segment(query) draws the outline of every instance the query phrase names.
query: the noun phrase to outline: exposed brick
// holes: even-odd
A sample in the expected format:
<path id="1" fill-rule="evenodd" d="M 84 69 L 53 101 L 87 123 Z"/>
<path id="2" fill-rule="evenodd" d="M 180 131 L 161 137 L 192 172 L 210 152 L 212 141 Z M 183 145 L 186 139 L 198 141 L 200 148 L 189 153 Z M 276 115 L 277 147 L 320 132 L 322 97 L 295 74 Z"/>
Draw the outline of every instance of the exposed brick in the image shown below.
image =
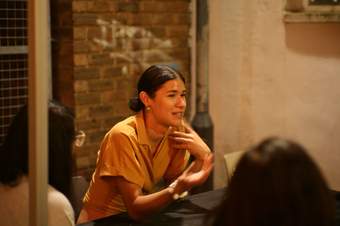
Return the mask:
<path id="1" fill-rule="evenodd" d="M 99 78 L 99 70 L 98 68 L 94 68 L 90 67 L 91 68 L 75 68 L 74 73 L 75 80 L 76 79 L 95 79 Z"/>
<path id="2" fill-rule="evenodd" d="M 57 7 L 59 11 L 67 11 L 72 9 L 72 1 L 66 0 L 59 0 L 57 1 L 58 3 Z"/>
<path id="3" fill-rule="evenodd" d="M 118 11 L 125 12 L 131 12 L 135 13 L 139 11 L 139 5 L 137 1 L 128 1 L 124 2 L 119 2 L 118 5 Z"/>
<path id="4" fill-rule="evenodd" d="M 127 15 L 122 14 L 121 16 L 125 18 L 127 24 L 130 25 L 137 25 L 142 26 L 155 24 L 154 21 L 154 17 L 155 15 L 151 13 L 140 13 L 138 14 L 125 14 Z"/>
<path id="5" fill-rule="evenodd" d="M 132 63 L 134 64 L 129 64 L 128 69 L 129 75 L 132 82 L 130 83 L 134 83 L 134 86 L 132 86 L 132 89 L 134 89 L 136 84 L 137 83 L 132 81 L 137 81 L 140 76 L 144 70 L 142 66 L 143 65 L 141 65 L 137 63 Z"/>
<path id="6" fill-rule="evenodd" d="M 73 37 L 73 31 L 72 27 L 60 27 L 54 32 L 53 33 L 53 39 L 57 39 L 60 42 L 68 41 L 72 41 Z"/>
<path id="7" fill-rule="evenodd" d="M 88 81 L 84 80 L 76 80 L 74 83 L 74 90 L 76 93 L 87 92 L 88 90 Z"/>
<path id="8" fill-rule="evenodd" d="M 90 164 L 88 156 L 88 153 L 82 152 L 83 156 L 78 156 L 77 154 L 76 165 L 77 163 L 77 168 L 87 168 Z"/>
<path id="9" fill-rule="evenodd" d="M 95 0 L 97 1 L 93 1 L 89 2 L 88 7 L 89 12 L 98 12 L 96 13 L 105 12 L 116 12 L 118 9 L 117 2 L 114 2 L 110 0 Z"/>
<path id="10" fill-rule="evenodd" d="M 77 122 L 81 120 L 86 120 L 84 119 L 88 120 L 89 116 L 89 111 L 88 106 L 81 106 L 77 105 L 75 109 L 75 115 Z M 80 123 L 76 123 L 80 125 L 77 127 L 81 128 L 82 126 L 82 124 Z"/>
<path id="11" fill-rule="evenodd" d="M 142 2 L 142 0 L 139 4 L 139 8 L 141 12 L 164 12 L 164 9 L 163 4 L 165 3 L 153 1 L 148 1 Z"/>
<path id="12" fill-rule="evenodd" d="M 89 105 L 98 104 L 100 101 L 100 94 L 94 93 L 83 93 L 77 94 L 76 92 L 75 97 L 75 103 L 78 105 Z M 91 116 L 90 114 L 89 112 L 89 116 Z"/>
<path id="13" fill-rule="evenodd" d="M 119 122 L 126 118 L 126 115 L 122 116 L 111 117 L 109 118 L 104 120 L 103 123 L 103 129 L 107 131 L 113 126 Z M 132 115 L 133 114 L 132 111 L 130 111 L 128 112 Z"/>
<path id="14" fill-rule="evenodd" d="M 79 13 L 80 12 L 87 12 L 88 8 L 89 1 L 74 1 L 73 0 L 72 5 L 73 12 Z"/>
<path id="15" fill-rule="evenodd" d="M 191 23 L 191 15 L 189 14 L 174 14 L 171 18 L 173 19 L 171 20 L 173 24 L 180 25 L 187 25 Z"/>
<path id="16" fill-rule="evenodd" d="M 79 27 L 74 27 L 73 32 L 73 36 L 75 40 L 83 40 L 87 39 L 88 27 L 82 26 L 77 26 Z"/>
<path id="17" fill-rule="evenodd" d="M 73 51 L 77 54 L 78 53 L 85 53 L 89 51 L 90 49 L 90 45 L 88 41 L 74 41 Z"/>
<path id="18" fill-rule="evenodd" d="M 173 1 L 182 2 L 191 2 L 191 0 L 175 0 Z M 156 0 L 154 1 L 163 2 L 168 2 L 172 0 Z"/>
<path id="19" fill-rule="evenodd" d="M 97 26 L 89 27 L 88 30 L 88 37 L 87 35 L 88 40 L 99 39 L 108 40 L 110 37 L 111 32 L 108 26 L 106 27 L 107 31 L 107 35 L 109 35 L 104 37 L 103 38 L 102 33 L 100 26 L 99 25 Z"/>
<path id="20" fill-rule="evenodd" d="M 151 63 L 155 63 L 161 61 L 169 61 L 173 59 L 169 53 L 169 51 L 167 51 L 159 49 L 151 49 L 149 50 L 145 50 L 143 53 L 143 61 Z"/>
<path id="21" fill-rule="evenodd" d="M 111 65 L 113 62 L 112 58 L 109 53 L 104 53 L 102 54 L 95 54 L 89 55 L 89 64 L 94 65 L 102 65 L 107 64 Z"/>
<path id="22" fill-rule="evenodd" d="M 59 13 L 59 17 L 58 24 L 60 27 L 69 27 L 67 26 L 71 27 L 72 25 L 72 15 L 73 15 L 71 11 L 69 10 L 67 11 L 61 11 L 61 13 Z"/>
<path id="23" fill-rule="evenodd" d="M 123 101 L 127 100 L 126 94 L 121 90 L 117 91 L 110 90 L 108 91 L 101 92 L 101 103 L 115 103 L 117 101 Z"/>
<path id="24" fill-rule="evenodd" d="M 61 56 L 58 54 L 59 58 L 58 56 L 58 63 L 60 64 L 59 68 L 68 69 L 70 69 L 71 70 L 73 66 L 73 56 L 71 51 L 69 54 L 64 54 L 66 55 Z M 69 50 L 72 51 L 72 49 Z"/>
<path id="25" fill-rule="evenodd" d="M 62 57 L 62 56 L 71 55 L 72 57 L 73 53 L 73 42 L 69 41 L 66 41 L 59 44 L 59 51 L 58 55 Z M 72 63 L 72 60 L 71 61 Z"/>
<path id="26" fill-rule="evenodd" d="M 135 87 L 136 82 L 130 79 L 118 78 L 114 81 L 114 87 L 118 90 L 125 93 L 125 97 L 127 95 L 129 95 L 129 91 L 133 88 Z"/>
<path id="27" fill-rule="evenodd" d="M 92 25 L 96 25 L 97 23 L 98 16 L 96 14 L 88 13 L 76 13 L 73 15 L 73 19 L 74 25 L 88 25 L 86 26 Z"/>
<path id="28" fill-rule="evenodd" d="M 87 44 L 88 42 L 89 52 L 95 53 L 93 52 L 97 52 L 110 51 L 103 46 L 98 44 L 99 43 L 94 42 L 94 40 L 89 40 L 88 39 Z"/>
<path id="29" fill-rule="evenodd" d="M 128 100 L 123 100 L 125 101 L 115 101 L 113 108 L 113 110 L 112 115 L 117 117 L 118 116 L 124 116 L 124 115 L 126 116 L 128 112 L 132 112 L 131 111 L 128 106 Z"/>
<path id="30" fill-rule="evenodd" d="M 139 38 L 137 39 L 133 39 L 129 40 L 129 45 L 128 49 L 131 50 L 135 50 L 148 49 L 152 47 L 151 44 L 152 44 L 152 40 L 149 38 Z"/>
<path id="31" fill-rule="evenodd" d="M 190 37 L 189 29 L 191 21 L 190 8 L 190 0 L 58 0 L 56 5 L 57 9 L 62 11 L 52 24 L 53 38 L 59 41 L 53 47 L 54 57 L 57 57 L 58 67 L 54 66 L 54 72 L 58 72 L 57 98 L 74 107 L 76 114 L 77 127 L 84 130 L 88 137 L 83 147 L 76 151 L 78 172 L 89 177 L 96 163 L 97 153 L 100 143 L 105 133 L 116 123 L 129 115 L 135 114 L 128 107 L 128 101 L 135 93 L 136 82 L 143 71 L 152 64 L 157 63 L 174 64 L 179 65 L 179 69 L 188 79 L 187 87 L 190 87 L 190 49 L 187 41 Z M 127 29 L 128 33 L 122 33 L 117 39 L 115 36 L 117 31 L 112 31 L 112 21 L 116 21 Z M 102 31 L 106 28 L 106 34 Z"/>
<path id="32" fill-rule="evenodd" d="M 172 44 L 173 48 L 187 48 L 188 46 L 188 41 L 187 37 L 183 36 L 185 37 L 177 38 L 175 38 L 171 39 Z"/>
<path id="33" fill-rule="evenodd" d="M 84 66 L 88 65 L 88 58 L 86 54 L 75 54 L 73 58 L 74 60 L 74 65 L 77 66 Z"/>
<path id="34" fill-rule="evenodd" d="M 155 25 L 168 24 L 166 25 L 172 24 L 172 17 L 175 15 L 167 13 L 166 13 L 163 13 L 159 14 L 155 14 L 153 17 L 152 24 Z"/>
<path id="35" fill-rule="evenodd" d="M 176 26 L 167 26 L 165 29 L 167 38 L 168 37 L 175 37 L 175 36 L 179 37 L 183 37 L 187 39 L 189 34 L 189 26 L 187 25 L 178 25 Z"/>
<path id="36" fill-rule="evenodd" d="M 56 94 L 57 98 L 55 98 L 65 105 L 71 108 L 73 108 L 74 104 L 73 87 L 73 85 L 68 83 L 60 83 L 58 86 L 58 94 Z"/>
<path id="37" fill-rule="evenodd" d="M 166 33 L 166 27 L 162 26 L 154 26 L 146 28 L 155 36 L 159 38 L 165 37 Z"/>
<path id="38" fill-rule="evenodd" d="M 101 120 L 94 119 L 90 119 L 88 120 L 78 120 L 77 123 L 77 127 L 80 128 L 80 129 L 85 131 L 85 134 L 87 130 L 91 130 L 98 129 L 100 126 Z"/>
<path id="39" fill-rule="evenodd" d="M 174 49 L 170 49 L 164 50 L 169 56 L 175 59 L 189 59 L 190 55 L 190 49 L 188 48 L 172 48 Z"/>
<path id="40" fill-rule="evenodd" d="M 91 92 L 98 91 L 112 90 L 113 88 L 113 83 L 112 79 L 103 79 L 99 80 L 89 80 L 89 84 L 88 84 L 90 93 Z"/>
<path id="41" fill-rule="evenodd" d="M 120 67 L 102 67 L 101 70 L 101 77 L 104 78 L 112 78 L 122 76 L 122 68 Z"/>
<path id="42" fill-rule="evenodd" d="M 90 107 L 89 113 L 90 117 L 95 118 L 101 119 L 102 118 L 108 117 L 113 115 L 113 111 L 112 106 L 106 105 L 108 106 L 104 106 L 102 105 L 100 106 Z"/>
<path id="43" fill-rule="evenodd" d="M 104 136 L 107 132 L 106 130 L 104 131 L 100 130 L 102 131 L 94 131 L 87 136 L 88 142 L 91 143 L 100 143 Z"/>
<path id="44" fill-rule="evenodd" d="M 140 2 L 140 11 L 143 12 L 151 12 L 155 13 L 168 12 L 172 12 L 176 13 L 183 12 L 187 12 L 189 8 L 189 2 L 179 1 L 170 1 L 166 2 L 162 1 L 163 2 L 151 1 L 146 1 L 144 2 Z"/>

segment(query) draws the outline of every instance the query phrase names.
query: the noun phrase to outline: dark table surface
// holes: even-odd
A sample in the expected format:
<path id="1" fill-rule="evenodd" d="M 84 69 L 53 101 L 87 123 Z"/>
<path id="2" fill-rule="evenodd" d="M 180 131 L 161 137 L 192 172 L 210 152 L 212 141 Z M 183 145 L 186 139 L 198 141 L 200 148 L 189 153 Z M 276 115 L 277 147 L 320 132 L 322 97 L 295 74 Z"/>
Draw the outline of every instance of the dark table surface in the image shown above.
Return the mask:
<path id="1" fill-rule="evenodd" d="M 80 225 L 83 226 L 203 226 L 207 225 L 206 223 L 207 217 L 212 210 L 220 203 L 223 198 L 225 187 L 220 189 L 214 190 L 189 196 L 181 200 L 176 201 L 160 212 L 151 217 L 146 221 L 142 223 L 133 221 L 129 218 L 127 214 L 121 214 L 112 216 L 91 222 Z M 336 201 L 336 226 L 340 226 L 340 191 L 333 191 Z"/>
<path id="2" fill-rule="evenodd" d="M 127 214 L 121 214 L 108 217 L 102 219 L 80 225 L 83 226 L 157 226 L 203 226 L 207 216 L 211 210 L 212 210 L 219 204 L 223 197 L 224 192 L 224 188 L 219 189 L 197 194 L 189 196 L 183 199 L 175 201 L 166 208 L 159 213 L 153 216 L 149 217 L 146 221 L 142 223 L 133 221 L 129 218 Z"/>

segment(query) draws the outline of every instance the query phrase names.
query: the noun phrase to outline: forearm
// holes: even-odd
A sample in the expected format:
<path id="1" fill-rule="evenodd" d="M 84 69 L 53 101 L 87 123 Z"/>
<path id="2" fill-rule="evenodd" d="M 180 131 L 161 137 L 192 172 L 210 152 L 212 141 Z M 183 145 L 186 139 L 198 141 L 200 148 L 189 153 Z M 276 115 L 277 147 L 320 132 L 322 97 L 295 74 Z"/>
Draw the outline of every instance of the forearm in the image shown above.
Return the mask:
<path id="1" fill-rule="evenodd" d="M 131 204 L 128 208 L 128 210 L 129 216 L 138 221 L 142 220 L 151 215 L 158 212 L 162 209 L 166 207 L 168 205 L 174 200 L 173 197 L 174 192 L 178 192 L 180 191 L 175 191 L 173 190 L 177 188 L 172 188 L 168 187 L 158 192 L 146 195 L 139 195 Z"/>
<path id="2" fill-rule="evenodd" d="M 198 160 L 203 161 L 211 152 L 210 148 L 204 143 L 201 148 L 197 149 L 196 152 L 192 152 L 191 154 Z"/>

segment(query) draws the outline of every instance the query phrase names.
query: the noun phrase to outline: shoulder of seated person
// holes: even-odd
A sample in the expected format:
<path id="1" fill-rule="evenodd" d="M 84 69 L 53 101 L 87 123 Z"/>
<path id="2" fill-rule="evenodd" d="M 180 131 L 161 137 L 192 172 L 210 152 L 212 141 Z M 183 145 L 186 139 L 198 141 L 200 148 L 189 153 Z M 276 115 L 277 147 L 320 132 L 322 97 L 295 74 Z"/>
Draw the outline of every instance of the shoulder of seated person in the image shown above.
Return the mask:
<path id="1" fill-rule="evenodd" d="M 48 206 L 53 208 L 56 209 L 60 209 L 58 208 L 64 209 L 71 208 L 72 210 L 72 206 L 70 202 L 65 195 L 51 186 L 49 186 L 48 189 Z"/>
<path id="2" fill-rule="evenodd" d="M 48 198 L 49 220 L 49 225 L 53 226 L 56 225 L 71 225 L 73 226 L 75 221 L 74 211 L 72 206 L 70 202 L 66 197 L 65 195 L 51 186 L 49 186 L 48 189 Z M 63 224 L 58 224 L 61 223 Z"/>

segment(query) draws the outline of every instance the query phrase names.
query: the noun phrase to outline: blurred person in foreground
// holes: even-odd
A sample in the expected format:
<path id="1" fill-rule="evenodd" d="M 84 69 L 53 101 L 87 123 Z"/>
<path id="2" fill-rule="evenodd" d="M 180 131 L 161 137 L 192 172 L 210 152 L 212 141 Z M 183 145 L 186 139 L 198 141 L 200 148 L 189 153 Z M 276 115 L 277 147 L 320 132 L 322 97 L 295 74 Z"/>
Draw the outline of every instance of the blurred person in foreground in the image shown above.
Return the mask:
<path id="1" fill-rule="evenodd" d="M 70 110 L 54 101 L 50 101 L 48 105 L 48 118 L 49 126 L 48 131 L 49 135 L 48 144 L 48 165 L 49 169 L 48 178 L 47 204 L 48 210 L 48 226 L 71 226 L 75 225 L 74 212 L 69 200 L 71 197 L 71 188 L 72 166 L 73 162 L 72 153 L 72 146 L 75 138 L 74 121 L 74 117 Z M 28 148 L 28 108 L 24 105 L 13 119 L 8 131 L 5 141 L 1 149 L 0 168 L 0 226 L 29 226 L 29 184 L 28 171 L 29 155 Z"/>
<path id="2" fill-rule="evenodd" d="M 226 190 L 225 198 L 218 209 L 214 221 L 213 226 L 333 226 L 335 222 L 335 200 L 320 170 L 316 164 L 301 145 L 289 140 L 274 137 L 266 139 L 253 147 L 242 156 L 236 168 L 230 183 Z"/>

